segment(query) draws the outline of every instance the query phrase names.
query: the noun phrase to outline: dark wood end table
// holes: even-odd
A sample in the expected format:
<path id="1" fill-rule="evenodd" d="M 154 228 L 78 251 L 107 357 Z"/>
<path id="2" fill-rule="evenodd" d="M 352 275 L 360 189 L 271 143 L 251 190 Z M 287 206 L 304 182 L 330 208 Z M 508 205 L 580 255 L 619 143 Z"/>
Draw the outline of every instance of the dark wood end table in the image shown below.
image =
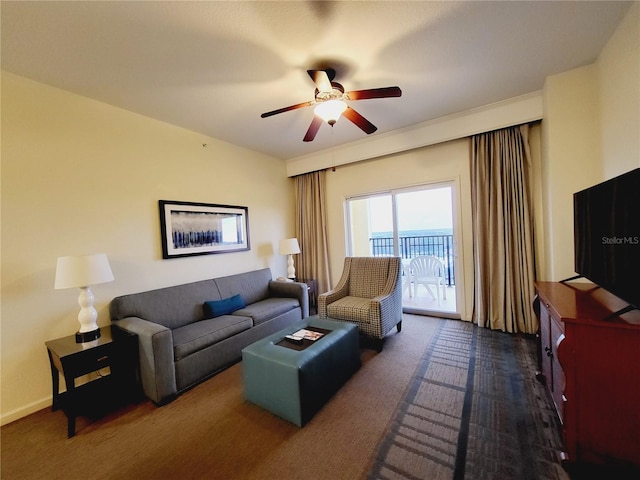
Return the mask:
<path id="1" fill-rule="evenodd" d="M 101 336 L 95 340 L 83 343 L 76 343 L 75 334 L 46 342 L 52 377 L 52 411 L 63 409 L 68 419 L 68 438 L 75 436 L 76 417 L 80 415 L 94 417 L 101 416 L 119 406 L 143 399 L 139 379 L 138 336 L 115 326 L 101 327 Z M 75 379 L 96 371 L 99 377 L 80 386 L 75 386 Z M 64 376 L 67 392 L 59 393 L 59 373 Z"/>

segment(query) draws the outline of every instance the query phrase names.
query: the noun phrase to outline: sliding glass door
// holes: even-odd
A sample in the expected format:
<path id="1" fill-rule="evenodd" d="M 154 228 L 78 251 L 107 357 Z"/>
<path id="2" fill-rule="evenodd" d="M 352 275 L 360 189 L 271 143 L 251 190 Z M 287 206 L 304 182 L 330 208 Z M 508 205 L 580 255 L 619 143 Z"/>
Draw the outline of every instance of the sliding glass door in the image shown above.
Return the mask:
<path id="1" fill-rule="evenodd" d="M 403 309 L 407 312 L 458 316 L 457 299 L 461 294 L 456 287 L 456 256 L 454 224 L 453 181 L 355 197 L 347 199 L 347 210 L 348 254 L 354 256 L 401 256 L 403 263 Z M 433 267 L 430 272 L 422 272 L 417 263 L 410 263 L 415 257 L 428 257 L 421 262 Z"/>

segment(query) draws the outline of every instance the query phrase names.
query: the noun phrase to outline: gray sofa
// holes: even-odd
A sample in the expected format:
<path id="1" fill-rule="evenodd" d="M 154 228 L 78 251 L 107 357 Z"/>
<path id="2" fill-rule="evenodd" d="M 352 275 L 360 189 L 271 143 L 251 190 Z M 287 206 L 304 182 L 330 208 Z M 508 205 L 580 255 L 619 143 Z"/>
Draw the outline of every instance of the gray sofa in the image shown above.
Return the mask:
<path id="1" fill-rule="evenodd" d="M 140 371 L 144 394 L 158 405 L 168 403 L 181 392 L 240 360 L 242 348 L 308 316 L 309 311 L 307 286 L 303 283 L 273 281 L 269 268 L 117 297 L 110 302 L 110 314 L 113 324 L 139 335 Z M 245 307 L 213 318 L 205 303 L 224 304 L 238 293 Z"/>

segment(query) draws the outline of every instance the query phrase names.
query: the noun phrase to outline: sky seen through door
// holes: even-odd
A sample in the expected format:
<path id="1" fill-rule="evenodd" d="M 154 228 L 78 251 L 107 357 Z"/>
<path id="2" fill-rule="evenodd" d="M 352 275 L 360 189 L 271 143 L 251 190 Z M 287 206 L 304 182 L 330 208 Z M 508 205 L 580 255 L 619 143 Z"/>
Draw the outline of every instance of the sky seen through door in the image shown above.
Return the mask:
<path id="1" fill-rule="evenodd" d="M 397 208 L 400 213 L 398 217 L 398 228 L 399 232 L 430 229 L 445 229 L 452 230 L 452 210 L 451 187 L 443 187 L 418 191 L 401 193 L 396 195 Z M 393 220 L 390 214 L 391 208 L 391 195 L 384 195 L 370 198 L 370 227 L 372 232 L 393 232 Z"/>

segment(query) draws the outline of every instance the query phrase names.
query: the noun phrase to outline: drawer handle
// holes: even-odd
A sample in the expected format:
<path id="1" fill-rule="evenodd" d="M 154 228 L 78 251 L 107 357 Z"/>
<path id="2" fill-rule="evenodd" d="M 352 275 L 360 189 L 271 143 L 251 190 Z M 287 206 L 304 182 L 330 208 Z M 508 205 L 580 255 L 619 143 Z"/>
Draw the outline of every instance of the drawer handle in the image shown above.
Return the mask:
<path id="1" fill-rule="evenodd" d="M 97 362 L 102 362 L 109 359 L 108 355 L 104 355 L 106 356 L 99 357 L 97 360 Z"/>
<path id="2" fill-rule="evenodd" d="M 553 355 L 552 350 L 550 347 L 545 347 L 545 351 L 547 356 L 550 357 L 554 356 Z"/>

